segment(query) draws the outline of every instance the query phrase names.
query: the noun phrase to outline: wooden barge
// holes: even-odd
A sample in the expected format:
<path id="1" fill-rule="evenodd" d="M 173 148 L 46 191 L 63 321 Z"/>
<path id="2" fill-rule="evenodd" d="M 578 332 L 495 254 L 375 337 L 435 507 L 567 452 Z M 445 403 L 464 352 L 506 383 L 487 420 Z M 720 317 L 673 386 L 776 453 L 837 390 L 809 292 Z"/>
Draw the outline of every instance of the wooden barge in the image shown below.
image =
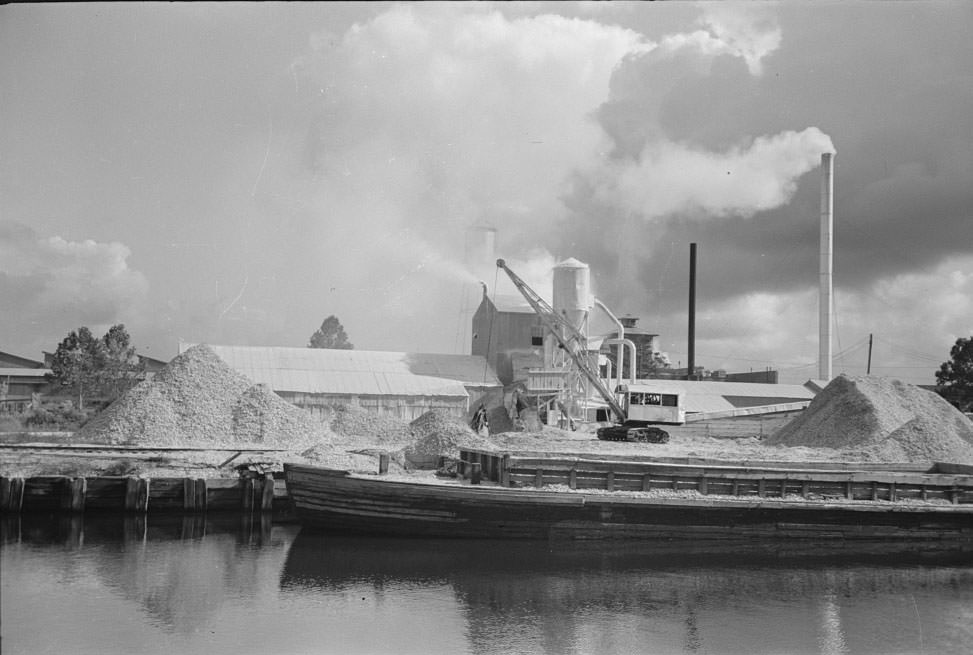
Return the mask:
<path id="1" fill-rule="evenodd" d="M 515 454 L 463 450 L 457 480 L 418 482 L 301 465 L 285 465 L 285 477 L 292 506 L 304 526 L 323 531 L 381 535 L 480 538 L 662 539 L 887 541 L 892 540 L 957 540 L 973 543 L 973 468 L 942 466 L 942 470 L 886 470 L 881 466 L 865 467 L 801 464 L 764 464 L 693 461 L 621 460 L 586 455 L 555 458 L 534 453 Z"/>

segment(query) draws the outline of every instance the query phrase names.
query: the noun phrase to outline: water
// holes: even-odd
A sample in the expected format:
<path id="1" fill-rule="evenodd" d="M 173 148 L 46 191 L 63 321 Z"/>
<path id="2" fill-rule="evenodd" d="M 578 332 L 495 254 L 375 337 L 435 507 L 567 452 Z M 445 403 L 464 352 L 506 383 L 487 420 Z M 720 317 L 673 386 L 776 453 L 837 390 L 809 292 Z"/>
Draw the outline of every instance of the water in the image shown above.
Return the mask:
<path id="1" fill-rule="evenodd" d="M 847 552 L 824 548 L 769 547 L 753 550 L 686 544 L 603 544 L 371 539 L 302 534 L 298 526 L 199 517 L 82 519 L 26 518 L 4 520 L 0 560 L 2 653 L 204 653 L 208 655 L 260 653 L 557 653 L 691 653 L 746 654 L 969 653 L 973 648 L 973 555 L 969 552 Z"/>

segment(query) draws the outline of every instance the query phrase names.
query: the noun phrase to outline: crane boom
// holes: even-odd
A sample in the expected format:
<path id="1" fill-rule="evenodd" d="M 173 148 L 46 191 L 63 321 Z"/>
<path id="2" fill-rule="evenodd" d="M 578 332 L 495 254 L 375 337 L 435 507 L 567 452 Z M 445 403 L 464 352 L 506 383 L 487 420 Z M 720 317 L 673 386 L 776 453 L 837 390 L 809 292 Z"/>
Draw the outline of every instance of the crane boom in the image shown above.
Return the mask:
<path id="1" fill-rule="evenodd" d="M 561 346 L 610 407 L 621 423 L 627 419 L 625 411 L 589 364 L 587 356 L 587 339 L 573 324 L 560 315 L 507 266 L 503 259 L 497 259 L 497 266 L 506 272 L 510 279 Z"/>

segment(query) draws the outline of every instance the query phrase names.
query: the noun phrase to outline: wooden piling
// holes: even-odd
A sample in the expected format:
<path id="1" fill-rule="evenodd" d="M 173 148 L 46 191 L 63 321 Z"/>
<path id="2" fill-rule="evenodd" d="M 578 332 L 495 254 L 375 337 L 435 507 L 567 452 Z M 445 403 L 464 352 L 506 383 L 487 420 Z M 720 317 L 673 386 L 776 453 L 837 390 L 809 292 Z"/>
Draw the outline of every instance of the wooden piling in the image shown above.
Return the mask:
<path id="1" fill-rule="evenodd" d="M 471 464 L 471 468 L 470 483 L 472 484 L 479 485 L 481 482 L 482 472 L 481 465 L 478 461 Z"/>
<path id="2" fill-rule="evenodd" d="M 255 503 L 255 486 L 255 479 L 250 477 L 241 478 L 241 507 L 244 512 L 244 514 L 249 516 L 253 511 Z"/>
<path id="3" fill-rule="evenodd" d="M 382 475 L 387 474 L 389 468 L 390 456 L 388 453 L 380 453 L 379 458 L 379 474 Z"/>
<path id="4" fill-rule="evenodd" d="M 608 471 L 606 478 L 606 489 L 609 491 L 614 491 L 614 487 L 615 477 L 614 471 Z"/>
<path id="5" fill-rule="evenodd" d="M 24 479 L 21 477 L 0 478 L 0 512 L 5 513 L 19 513 L 22 508 L 24 492 Z"/>
<path id="6" fill-rule="evenodd" d="M 577 470 L 573 468 L 569 472 L 569 489 L 577 489 Z"/>
<path id="7" fill-rule="evenodd" d="M 275 482 L 272 474 L 268 473 L 264 475 L 261 492 L 260 505 L 260 510 L 263 512 L 268 512 L 272 510 L 273 505 Z"/>
<path id="8" fill-rule="evenodd" d="M 505 487 L 511 487 L 510 472 L 510 454 L 504 454 L 501 460 L 500 479 L 500 484 Z"/>
<path id="9" fill-rule="evenodd" d="M 64 479 L 61 491 L 61 509 L 70 512 L 84 512 L 85 498 L 87 487 L 87 480 L 83 477 L 78 478 L 68 478 Z"/>
<path id="10" fill-rule="evenodd" d="M 126 487 L 124 503 L 124 510 L 131 512 L 144 513 L 148 511 L 149 491 L 149 480 L 142 478 L 128 478 L 126 481 Z"/>
<path id="11" fill-rule="evenodd" d="M 535 470 L 535 482 L 534 486 L 538 488 L 543 487 L 543 470 L 539 468 Z"/>

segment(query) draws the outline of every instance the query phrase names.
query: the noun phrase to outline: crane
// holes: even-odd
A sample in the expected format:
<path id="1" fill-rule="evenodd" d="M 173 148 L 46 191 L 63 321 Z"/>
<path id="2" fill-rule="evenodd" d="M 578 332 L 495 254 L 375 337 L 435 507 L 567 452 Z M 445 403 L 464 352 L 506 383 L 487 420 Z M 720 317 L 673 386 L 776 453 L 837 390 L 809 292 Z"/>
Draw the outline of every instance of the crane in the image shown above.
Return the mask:
<path id="1" fill-rule="evenodd" d="M 565 352 L 604 400 L 617 418 L 618 425 L 598 429 L 597 437 L 604 440 L 668 442 L 669 434 L 660 429 L 647 427 L 642 423 L 630 422 L 625 410 L 589 363 L 587 352 L 587 339 L 576 326 L 559 314 L 528 285 L 508 267 L 503 259 L 498 259 L 496 263 L 498 268 L 503 270 Z"/>

